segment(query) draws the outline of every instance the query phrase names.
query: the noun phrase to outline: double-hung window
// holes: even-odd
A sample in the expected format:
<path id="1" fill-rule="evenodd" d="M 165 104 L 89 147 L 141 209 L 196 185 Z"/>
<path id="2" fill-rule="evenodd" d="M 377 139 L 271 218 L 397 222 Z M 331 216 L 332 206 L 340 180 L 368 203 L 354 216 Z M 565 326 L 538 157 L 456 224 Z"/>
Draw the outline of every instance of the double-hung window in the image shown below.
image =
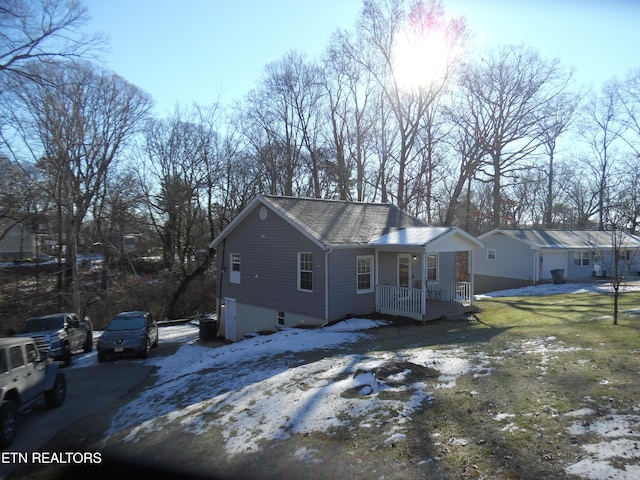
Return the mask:
<path id="1" fill-rule="evenodd" d="M 369 293 L 373 291 L 373 267 L 374 257 L 370 254 L 365 256 L 356 256 L 356 263 L 357 287 L 357 293 Z"/>
<path id="2" fill-rule="evenodd" d="M 240 284 L 241 255 L 239 253 L 231 253 L 230 258 L 231 267 L 230 276 L 230 282 Z"/>
<path id="3" fill-rule="evenodd" d="M 438 280 L 438 256 L 433 254 L 427 255 L 427 263 L 426 267 L 427 271 L 427 280 Z"/>
<path id="4" fill-rule="evenodd" d="M 306 252 L 298 252 L 298 289 L 304 291 L 313 291 L 313 254 Z"/>
<path id="5" fill-rule="evenodd" d="M 578 251 L 573 253 L 573 262 L 574 266 L 578 267 L 583 266 L 589 266 L 590 264 L 590 255 L 589 251 Z"/>

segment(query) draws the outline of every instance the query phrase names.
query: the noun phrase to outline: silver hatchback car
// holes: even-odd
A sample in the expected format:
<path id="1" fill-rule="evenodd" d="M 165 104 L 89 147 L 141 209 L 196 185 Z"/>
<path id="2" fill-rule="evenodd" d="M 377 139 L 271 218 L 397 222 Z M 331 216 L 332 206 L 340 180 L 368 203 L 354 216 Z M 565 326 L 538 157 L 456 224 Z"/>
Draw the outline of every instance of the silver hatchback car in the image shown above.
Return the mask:
<path id="1" fill-rule="evenodd" d="M 130 311 L 120 313 L 112 319 L 97 341 L 97 356 L 99 362 L 103 362 L 112 357 L 121 356 L 136 356 L 142 358 L 148 358 L 150 349 L 158 346 L 158 326 L 150 313 L 145 311 Z"/>

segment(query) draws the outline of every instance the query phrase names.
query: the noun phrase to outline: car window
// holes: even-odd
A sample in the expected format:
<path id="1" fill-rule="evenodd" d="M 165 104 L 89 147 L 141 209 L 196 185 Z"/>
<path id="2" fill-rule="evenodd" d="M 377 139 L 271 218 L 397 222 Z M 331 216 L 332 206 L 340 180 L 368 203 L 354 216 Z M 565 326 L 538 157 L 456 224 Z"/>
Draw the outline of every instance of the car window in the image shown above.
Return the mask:
<path id="1" fill-rule="evenodd" d="M 19 329 L 17 333 L 29 333 L 41 331 L 53 330 L 62 329 L 64 326 L 64 317 L 60 316 L 60 317 L 45 318 L 41 318 L 37 317 L 29 319 L 22 324 Z"/>
<path id="2" fill-rule="evenodd" d="M 140 329 L 145 328 L 145 321 L 144 317 L 140 316 L 130 317 L 129 316 L 125 317 L 115 317 L 110 323 L 107 328 L 108 331 L 116 331 L 129 330 Z"/>
<path id="3" fill-rule="evenodd" d="M 10 360 L 12 369 L 24 365 L 24 360 L 21 345 L 10 347 Z"/>
<path id="4" fill-rule="evenodd" d="M 8 371 L 6 359 L 6 349 L 1 347 L 0 352 L 0 373 L 4 373 Z"/>

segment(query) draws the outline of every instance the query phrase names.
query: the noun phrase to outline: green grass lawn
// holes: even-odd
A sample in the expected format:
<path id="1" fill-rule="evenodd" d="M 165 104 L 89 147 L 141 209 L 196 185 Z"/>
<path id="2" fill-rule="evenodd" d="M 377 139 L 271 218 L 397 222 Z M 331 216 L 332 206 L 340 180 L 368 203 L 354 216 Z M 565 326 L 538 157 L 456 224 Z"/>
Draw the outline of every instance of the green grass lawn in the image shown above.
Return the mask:
<path id="1" fill-rule="evenodd" d="M 613 295 L 602 293 L 568 294 L 484 299 L 476 303 L 480 310 L 477 317 L 485 324 L 480 328 L 505 328 L 509 334 L 521 336 L 539 335 L 546 336 L 552 335 L 571 345 L 603 348 L 603 344 L 609 345 L 605 349 L 615 356 L 631 350 L 637 354 L 640 347 L 640 292 L 626 292 L 619 295 L 618 325 L 613 325 Z"/>
<path id="2" fill-rule="evenodd" d="M 581 445 L 599 442 L 595 437 L 569 435 L 568 428 L 576 421 L 588 423 L 607 416 L 638 415 L 640 408 L 640 292 L 625 292 L 620 295 L 618 325 L 613 325 L 613 298 L 611 294 L 595 293 L 496 298 L 477 301 L 477 322 L 470 326 L 465 335 L 465 345 L 478 353 L 486 354 L 490 373 L 483 377 L 467 376 L 459 380 L 455 388 L 437 392 L 434 408 L 426 411 L 423 421 L 434 429 L 435 438 L 465 439 L 438 445 L 435 449 L 449 473 L 474 478 L 576 478 L 566 475 L 564 468 L 575 463 L 585 455 Z M 637 463 L 638 458 L 615 460 L 618 468 Z M 592 413 L 575 418 L 571 413 L 586 409 Z M 496 335 L 488 334 L 495 329 Z"/>

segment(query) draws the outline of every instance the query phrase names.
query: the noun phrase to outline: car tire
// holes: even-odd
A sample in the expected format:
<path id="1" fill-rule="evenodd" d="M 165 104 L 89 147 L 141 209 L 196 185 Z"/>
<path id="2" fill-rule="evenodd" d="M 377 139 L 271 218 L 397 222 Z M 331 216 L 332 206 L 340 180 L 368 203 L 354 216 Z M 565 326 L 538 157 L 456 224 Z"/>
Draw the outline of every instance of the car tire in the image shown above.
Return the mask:
<path id="1" fill-rule="evenodd" d="M 85 342 L 83 348 L 84 353 L 88 353 L 92 351 L 93 349 L 93 341 L 92 334 L 91 332 L 87 332 Z"/>
<path id="2" fill-rule="evenodd" d="M 18 406 L 12 401 L 6 400 L 2 402 L 0 409 L 0 448 L 5 448 L 12 444 L 15 438 L 17 430 L 17 422 Z"/>
<path id="3" fill-rule="evenodd" d="M 141 358 L 145 359 L 149 358 L 149 355 L 151 347 L 151 343 L 149 337 L 147 337 L 146 340 L 146 347 L 145 349 L 141 351 L 140 356 Z"/>
<path id="4" fill-rule="evenodd" d="M 152 344 L 152 348 L 156 348 L 158 347 L 159 339 L 159 334 L 156 334 L 156 337 L 154 343 Z"/>
<path id="5" fill-rule="evenodd" d="M 54 382 L 53 387 L 45 392 L 45 403 L 48 408 L 56 408 L 61 406 L 64 402 L 66 398 L 67 386 L 66 382 L 66 378 L 64 374 L 59 371 L 56 375 Z"/>
<path id="6" fill-rule="evenodd" d="M 62 353 L 62 362 L 63 360 L 65 366 L 67 366 L 71 365 L 72 361 L 72 354 L 70 346 L 68 343 L 64 343 L 66 344 L 63 344 Z"/>

